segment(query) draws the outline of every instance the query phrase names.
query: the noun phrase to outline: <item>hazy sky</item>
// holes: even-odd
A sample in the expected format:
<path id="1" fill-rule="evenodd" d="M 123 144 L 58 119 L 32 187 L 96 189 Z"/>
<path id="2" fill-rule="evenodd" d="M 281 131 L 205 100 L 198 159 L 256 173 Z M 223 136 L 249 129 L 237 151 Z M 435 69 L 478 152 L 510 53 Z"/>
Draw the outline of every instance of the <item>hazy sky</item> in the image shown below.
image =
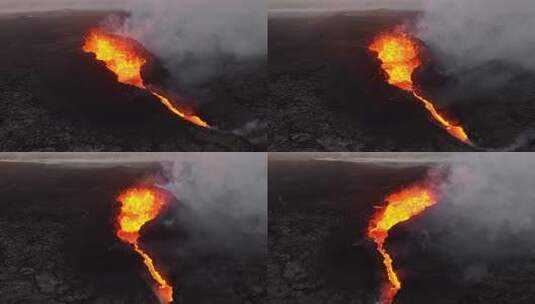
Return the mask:
<path id="1" fill-rule="evenodd" d="M 324 8 L 328 9 L 349 8 L 370 8 L 385 7 L 385 8 L 413 7 L 418 6 L 422 0 L 268 0 L 270 3 L 270 8 L 278 9 L 293 8 L 299 8 L 303 9 L 312 8 Z"/>
<path id="2" fill-rule="evenodd" d="M 423 0 L 267 0 L 271 8 L 279 9 L 292 8 L 304 9 L 311 8 L 342 9 L 345 8 L 368 8 L 387 7 L 385 8 L 413 7 L 419 4 Z M 81 8 L 104 9 L 109 8 L 114 9 L 124 7 L 125 3 L 133 1 L 131 0 L 0 0 L 0 12 L 13 11 L 42 10 L 73 8 L 71 9 Z"/>
<path id="3" fill-rule="evenodd" d="M 124 4 L 132 0 L 0 0 L 0 12 L 27 11 L 53 10 L 59 9 L 115 9 L 124 7 Z"/>
<path id="4" fill-rule="evenodd" d="M 193 158 L 198 157 L 195 153 L 155 152 L 157 153 L 141 152 L 122 153 L 112 152 L 103 152 L 99 153 L 91 152 L 68 152 L 64 153 L 46 152 L 31 152 L 27 153 L 11 152 L 0 153 L 0 162 L 4 161 L 23 162 L 106 162 L 136 162 L 171 161 L 179 159 L 183 159 L 189 155 Z M 206 155 L 210 155 L 213 153 L 206 153 Z M 231 155 L 234 153 L 229 153 L 227 154 Z"/>

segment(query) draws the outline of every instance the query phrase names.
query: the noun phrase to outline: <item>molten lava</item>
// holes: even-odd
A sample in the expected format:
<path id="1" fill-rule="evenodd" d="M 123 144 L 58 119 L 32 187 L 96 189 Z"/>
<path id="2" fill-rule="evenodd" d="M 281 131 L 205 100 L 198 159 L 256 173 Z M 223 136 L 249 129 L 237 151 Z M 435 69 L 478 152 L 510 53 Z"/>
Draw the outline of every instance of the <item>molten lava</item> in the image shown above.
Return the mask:
<path id="1" fill-rule="evenodd" d="M 131 41 L 123 37 L 108 34 L 95 30 L 88 35 L 83 46 L 83 51 L 89 53 L 95 54 L 97 60 L 104 61 L 108 69 L 117 75 L 119 82 L 137 87 L 148 91 L 156 97 L 168 109 L 173 113 L 194 124 L 201 127 L 208 127 L 207 123 L 199 117 L 195 115 L 187 113 L 176 106 L 170 99 L 159 94 L 145 85 L 141 75 L 141 69 L 147 61 L 141 53 L 136 49 Z"/>
<path id="2" fill-rule="evenodd" d="M 415 98 L 421 101 L 434 120 L 452 136 L 465 143 L 470 143 L 469 139 L 463 128 L 449 121 L 442 115 L 437 110 L 432 102 L 422 96 L 418 91 L 414 84 L 412 77 L 415 70 L 421 66 L 420 53 L 419 47 L 416 41 L 405 33 L 399 32 L 384 34 L 376 38 L 369 47 L 369 50 L 375 52 L 382 64 L 382 68 L 387 75 L 387 79 L 388 83 L 413 94 Z"/>
<path id="3" fill-rule="evenodd" d="M 385 198 L 386 203 L 386 207 L 377 212 L 370 221 L 367 233 L 368 237 L 376 243 L 377 250 L 383 258 L 383 262 L 389 283 L 382 291 L 380 302 L 382 304 L 391 304 L 398 291 L 401 289 L 401 283 L 393 267 L 393 260 L 385 248 L 384 244 L 388 236 L 389 230 L 398 224 L 409 220 L 413 217 L 421 213 L 426 209 L 436 204 L 435 194 L 430 188 L 423 186 L 413 186 L 396 193 L 392 193 Z"/>
<path id="4" fill-rule="evenodd" d="M 151 276 L 158 285 L 156 293 L 161 302 L 170 304 L 173 300 L 173 289 L 162 276 L 155 266 L 152 259 L 139 245 L 140 229 L 148 222 L 157 217 L 161 210 L 167 202 L 167 198 L 161 191 L 154 188 L 144 187 L 142 188 L 131 188 L 127 190 L 118 197 L 118 201 L 121 205 L 121 209 L 117 219 L 119 228 L 117 232 L 117 237 L 123 241 L 132 245 L 134 249 L 142 258 Z"/>

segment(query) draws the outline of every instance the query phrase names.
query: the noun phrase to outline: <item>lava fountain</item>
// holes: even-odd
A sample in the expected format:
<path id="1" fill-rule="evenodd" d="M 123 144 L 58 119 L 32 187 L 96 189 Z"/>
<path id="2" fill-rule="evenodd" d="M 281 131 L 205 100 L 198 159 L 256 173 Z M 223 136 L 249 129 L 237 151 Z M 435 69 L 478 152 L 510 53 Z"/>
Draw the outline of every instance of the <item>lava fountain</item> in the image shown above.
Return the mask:
<path id="1" fill-rule="evenodd" d="M 153 95 L 170 111 L 176 115 L 198 126 L 206 128 L 210 126 L 197 115 L 191 114 L 177 107 L 175 103 L 168 98 L 156 92 L 145 85 L 141 75 L 141 69 L 147 60 L 135 47 L 131 40 L 127 38 L 115 35 L 108 34 L 95 30 L 89 33 L 82 48 L 84 52 L 95 54 L 97 60 L 105 62 L 107 68 L 115 74 L 116 74 L 119 82 L 125 84 L 131 85 L 149 92 Z"/>
<path id="2" fill-rule="evenodd" d="M 417 42 L 407 34 L 402 32 L 393 32 L 378 36 L 370 45 L 369 50 L 376 53 L 378 58 L 382 64 L 381 66 L 387 75 L 387 79 L 388 83 L 410 93 L 421 102 L 434 120 L 453 137 L 467 144 L 472 144 L 462 126 L 456 125 L 438 112 L 432 101 L 422 96 L 416 88 L 412 78 L 414 72 L 422 63 L 420 57 L 420 48 Z"/>
<path id="3" fill-rule="evenodd" d="M 393 260 L 384 246 L 390 229 L 398 224 L 409 220 L 435 204 L 436 204 L 435 194 L 430 187 L 422 186 L 413 186 L 404 189 L 396 193 L 389 194 L 385 199 L 386 207 L 378 211 L 372 218 L 369 224 L 367 233 L 368 237 L 374 241 L 378 252 L 382 256 L 386 274 L 389 282 L 384 288 L 381 294 L 380 304 L 391 304 L 401 287 L 401 282 L 394 269 Z"/>
<path id="4" fill-rule="evenodd" d="M 131 188 L 122 193 L 117 199 L 121 206 L 120 212 L 117 217 L 119 227 L 116 234 L 118 238 L 127 243 L 132 245 L 134 249 L 142 258 L 145 265 L 151 276 L 157 284 L 156 293 L 161 302 L 166 304 L 173 302 L 173 290 L 172 286 L 168 284 L 156 267 L 152 259 L 139 245 L 140 229 L 148 222 L 157 217 L 162 209 L 167 203 L 167 197 L 162 191 L 155 188 L 147 187 L 142 187 L 138 188 Z"/>

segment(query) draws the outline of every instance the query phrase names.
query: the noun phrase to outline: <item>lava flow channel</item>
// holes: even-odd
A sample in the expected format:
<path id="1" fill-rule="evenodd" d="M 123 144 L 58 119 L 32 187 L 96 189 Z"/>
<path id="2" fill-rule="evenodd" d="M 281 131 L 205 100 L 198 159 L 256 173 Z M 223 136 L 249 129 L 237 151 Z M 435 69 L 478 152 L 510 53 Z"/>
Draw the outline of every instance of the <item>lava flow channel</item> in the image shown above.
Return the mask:
<path id="1" fill-rule="evenodd" d="M 148 222 L 156 218 L 167 202 L 167 198 L 163 192 L 155 188 L 145 187 L 141 188 L 131 188 L 122 193 L 117 199 L 121 206 L 120 212 L 117 218 L 119 228 L 116 235 L 122 241 L 132 245 L 134 249 L 141 257 L 151 276 L 157 284 L 156 293 L 162 303 L 171 303 L 173 300 L 173 290 L 172 286 L 168 284 L 156 267 L 152 259 L 139 245 L 140 229 Z"/>
<path id="2" fill-rule="evenodd" d="M 389 281 L 382 291 L 380 300 L 380 304 L 391 304 L 401 287 L 401 282 L 394 269 L 393 260 L 385 248 L 385 242 L 388 236 L 390 229 L 400 223 L 405 222 L 437 203 L 435 195 L 429 187 L 421 186 L 414 186 L 401 190 L 400 192 L 389 194 L 385 199 L 386 207 L 378 211 L 372 218 L 369 224 L 367 233 L 368 237 L 375 242 L 377 250 L 383 258 L 386 275 Z"/>
<path id="3" fill-rule="evenodd" d="M 405 33 L 401 32 L 392 32 L 394 33 L 383 34 L 376 38 L 369 47 L 369 50 L 376 53 L 378 58 L 382 64 L 381 66 L 387 75 L 387 80 L 389 84 L 411 93 L 420 101 L 421 101 L 434 120 L 452 136 L 465 143 L 470 144 L 470 141 L 463 127 L 456 125 L 439 113 L 432 102 L 421 95 L 415 87 L 412 77 L 414 72 L 421 64 L 419 47 L 416 41 Z"/>
<path id="4" fill-rule="evenodd" d="M 210 126 L 197 115 L 190 114 L 180 109 L 168 98 L 145 86 L 144 82 L 141 75 L 141 69 L 147 61 L 135 48 L 129 40 L 123 37 L 107 34 L 97 30 L 93 30 L 87 37 L 82 48 L 84 52 L 95 54 L 97 60 L 104 61 L 108 69 L 116 74 L 120 83 L 131 85 L 147 91 L 154 95 L 168 110 L 182 118 L 198 126 L 206 128 Z"/>

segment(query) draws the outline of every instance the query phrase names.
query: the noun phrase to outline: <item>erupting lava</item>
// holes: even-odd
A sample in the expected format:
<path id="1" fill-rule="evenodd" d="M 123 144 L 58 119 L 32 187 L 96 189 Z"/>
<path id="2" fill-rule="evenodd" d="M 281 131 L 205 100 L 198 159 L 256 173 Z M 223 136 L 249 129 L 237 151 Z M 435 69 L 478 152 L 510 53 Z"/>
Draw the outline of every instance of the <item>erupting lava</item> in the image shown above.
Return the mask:
<path id="1" fill-rule="evenodd" d="M 108 34 L 95 30 L 89 34 L 84 43 L 83 48 L 84 52 L 96 54 L 96 60 L 104 61 L 108 69 L 117 75 L 119 82 L 137 87 L 148 91 L 160 100 L 171 112 L 196 125 L 202 127 L 209 127 L 207 123 L 199 117 L 195 115 L 187 113 L 179 108 L 168 98 L 145 86 L 141 74 L 141 69 L 147 61 L 135 48 L 129 40 L 123 37 Z"/>
<path id="2" fill-rule="evenodd" d="M 401 32 L 393 32 L 395 33 L 384 34 L 376 38 L 369 47 L 369 50 L 377 53 L 378 58 L 382 63 L 382 69 L 386 72 L 388 79 L 388 83 L 401 89 L 412 93 L 414 97 L 421 101 L 434 120 L 452 136 L 465 143 L 471 143 L 463 128 L 449 121 L 442 115 L 437 110 L 431 101 L 421 96 L 414 84 L 412 77 L 414 71 L 422 64 L 420 58 L 419 46 L 415 40 L 406 34 Z"/>
<path id="3" fill-rule="evenodd" d="M 430 188 L 423 186 L 413 186 L 396 193 L 392 193 L 385 198 L 387 204 L 385 208 L 376 213 L 370 221 L 367 233 L 368 237 L 376 243 L 377 250 L 383 258 L 383 262 L 389 282 L 382 292 L 380 302 L 382 304 L 391 304 L 396 294 L 401 288 L 401 283 L 393 267 L 393 261 L 384 246 L 389 230 L 398 224 L 409 220 L 413 217 L 421 213 L 427 208 L 436 204 L 435 194 Z"/>
<path id="4" fill-rule="evenodd" d="M 166 196 L 159 190 L 155 188 L 144 187 L 142 188 L 131 188 L 127 190 L 118 197 L 118 201 L 121 205 L 121 209 L 117 218 L 119 226 L 117 233 L 117 237 L 123 241 L 132 245 L 134 249 L 143 259 L 143 261 L 152 277 L 158 285 L 156 293 L 159 299 L 164 303 L 171 303 L 173 300 L 173 289 L 162 276 L 156 268 L 151 257 L 140 248 L 138 240 L 140 236 L 139 232 L 143 225 L 157 217 L 162 208 L 167 202 Z"/>

